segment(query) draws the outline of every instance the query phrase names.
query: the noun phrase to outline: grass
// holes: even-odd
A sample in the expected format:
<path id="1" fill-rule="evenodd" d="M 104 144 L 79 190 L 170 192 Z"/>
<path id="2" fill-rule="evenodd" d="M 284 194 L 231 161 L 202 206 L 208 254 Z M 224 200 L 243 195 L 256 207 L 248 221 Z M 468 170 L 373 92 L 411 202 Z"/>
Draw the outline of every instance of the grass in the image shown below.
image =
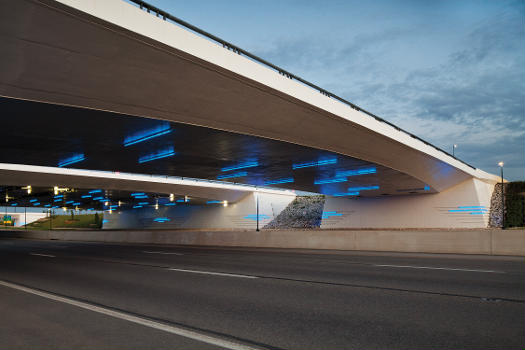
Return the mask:
<path id="1" fill-rule="evenodd" d="M 72 221 L 71 216 L 67 215 L 57 215 L 53 216 L 51 221 L 49 217 L 40 219 L 27 225 L 27 229 L 37 229 L 46 230 L 58 228 L 99 228 L 95 220 L 95 214 L 88 214 L 84 215 L 75 215 Z"/>

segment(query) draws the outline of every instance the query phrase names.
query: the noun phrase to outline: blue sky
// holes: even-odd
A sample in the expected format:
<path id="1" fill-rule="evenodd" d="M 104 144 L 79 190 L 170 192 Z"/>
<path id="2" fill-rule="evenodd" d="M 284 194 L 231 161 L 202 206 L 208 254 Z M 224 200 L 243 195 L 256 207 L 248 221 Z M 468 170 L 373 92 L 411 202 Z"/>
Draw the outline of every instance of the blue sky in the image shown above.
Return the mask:
<path id="1" fill-rule="evenodd" d="M 497 164 L 502 159 L 505 163 L 505 177 L 511 180 L 525 180 L 525 1 L 487 1 L 453 0 L 431 1 L 409 0 L 402 1 L 304 0 L 197 0 L 193 1 L 149 0 L 152 4 L 170 13 L 292 72 L 346 99 L 450 152 L 453 144 L 459 144 L 455 154 L 461 159 L 490 173 L 500 173 Z"/>

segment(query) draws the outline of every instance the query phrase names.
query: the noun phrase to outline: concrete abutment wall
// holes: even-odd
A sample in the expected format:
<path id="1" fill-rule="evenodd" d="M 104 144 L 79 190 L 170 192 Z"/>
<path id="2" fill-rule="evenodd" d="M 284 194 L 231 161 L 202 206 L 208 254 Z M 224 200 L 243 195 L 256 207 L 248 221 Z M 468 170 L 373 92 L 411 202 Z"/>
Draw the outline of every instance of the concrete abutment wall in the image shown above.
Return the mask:
<path id="1" fill-rule="evenodd" d="M 333 230 L 265 230 L 259 232 L 251 231 L 163 231 L 114 231 L 110 230 L 96 231 L 17 231 L 0 231 L 0 236 L 33 239 L 101 242 L 162 244 L 235 247 L 323 249 L 344 250 L 439 253 L 502 255 L 525 256 L 525 230 L 482 229 L 482 230 Z"/>

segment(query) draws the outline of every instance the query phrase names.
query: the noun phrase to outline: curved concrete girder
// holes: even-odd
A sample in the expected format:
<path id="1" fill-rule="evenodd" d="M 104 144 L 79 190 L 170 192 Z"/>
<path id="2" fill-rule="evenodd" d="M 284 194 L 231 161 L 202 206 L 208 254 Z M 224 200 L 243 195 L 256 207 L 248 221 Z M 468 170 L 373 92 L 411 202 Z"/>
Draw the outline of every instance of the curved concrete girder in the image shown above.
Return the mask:
<path id="1" fill-rule="evenodd" d="M 405 133 L 308 88 L 250 60 L 240 56 L 196 35 L 144 12 L 127 3 L 117 0 L 59 0 L 79 11 L 51 0 L 23 0 L 2 11 L 1 40 L 7 54 L 0 58 L 0 95 L 98 109 L 168 120 L 274 139 L 326 150 L 380 164 L 412 176 L 441 191 L 473 177 L 490 182 L 497 182 L 497 177 L 466 165 Z"/>
<path id="2" fill-rule="evenodd" d="M 132 191 L 181 195 L 187 195 L 191 197 L 226 200 L 231 203 L 235 203 L 255 191 L 255 187 L 213 182 L 134 174 L 115 173 L 104 171 L 98 171 L 14 164 L 0 163 L 0 177 L 2 185 L 17 186 L 31 185 L 37 187 L 52 187 L 58 185 L 72 188 L 91 189 L 95 188 L 100 189 Z M 296 195 L 290 191 L 267 189 L 258 189 L 257 192 L 294 196 Z"/>

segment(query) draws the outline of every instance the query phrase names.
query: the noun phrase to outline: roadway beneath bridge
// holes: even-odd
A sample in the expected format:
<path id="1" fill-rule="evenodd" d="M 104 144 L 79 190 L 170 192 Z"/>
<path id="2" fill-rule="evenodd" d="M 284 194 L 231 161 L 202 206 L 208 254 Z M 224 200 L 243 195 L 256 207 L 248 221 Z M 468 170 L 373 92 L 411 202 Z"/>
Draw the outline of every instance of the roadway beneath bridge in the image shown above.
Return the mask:
<path id="1" fill-rule="evenodd" d="M 3 316 L 0 322 L 0 347 L 5 348 L 203 348 L 333 349 L 470 348 L 522 348 L 525 343 L 524 332 L 525 259 L 505 257 L 298 250 L 215 248 L 112 244 L 0 239 L 0 306 Z"/>

